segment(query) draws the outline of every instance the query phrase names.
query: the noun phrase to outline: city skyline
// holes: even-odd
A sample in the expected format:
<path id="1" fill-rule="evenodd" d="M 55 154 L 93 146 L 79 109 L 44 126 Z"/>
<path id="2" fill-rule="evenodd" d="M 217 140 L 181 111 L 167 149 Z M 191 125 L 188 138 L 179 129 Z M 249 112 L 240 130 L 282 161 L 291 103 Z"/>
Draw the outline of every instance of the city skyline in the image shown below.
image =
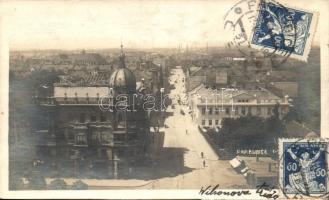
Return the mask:
<path id="1" fill-rule="evenodd" d="M 126 47 L 142 49 L 159 48 L 176 48 L 180 45 L 184 50 L 187 46 L 190 48 L 197 48 L 209 46 L 225 46 L 232 36 L 225 34 L 224 25 L 224 17 L 226 12 L 236 1 L 226 0 L 224 1 L 159 1 L 155 2 L 147 1 L 131 1 L 127 2 L 111 1 L 98 1 L 92 4 L 87 1 L 67 1 L 61 1 L 57 2 L 53 1 L 40 2 L 31 1 L 11 2 L 7 1 L 1 5 L 3 10 L 4 8 L 9 23 L 7 23 L 11 50 L 48 49 L 63 49 L 67 50 L 82 49 L 93 49 L 116 48 L 123 42 Z M 319 35 L 315 33 L 314 46 L 319 44 Z M 316 4 L 314 9 L 319 10 L 322 4 Z"/>

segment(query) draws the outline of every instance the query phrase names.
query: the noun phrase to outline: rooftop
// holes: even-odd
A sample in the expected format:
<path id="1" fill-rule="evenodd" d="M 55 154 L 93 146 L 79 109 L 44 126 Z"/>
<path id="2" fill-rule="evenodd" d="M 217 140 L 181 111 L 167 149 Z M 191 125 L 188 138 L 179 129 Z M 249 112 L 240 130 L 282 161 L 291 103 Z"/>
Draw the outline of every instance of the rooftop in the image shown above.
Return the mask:
<path id="1" fill-rule="evenodd" d="M 260 88 L 255 90 L 241 90 L 233 88 L 214 88 L 203 85 L 205 84 L 200 84 L 199 86 L 194 89 L 190 92 L 190 95 L 196 95 L 201 99 L 205 97 L 209 100 L 215 99 L 218 100 L 224 99 L 225 100 L 230 100 L 241 95 L 248 96 L 251 98 L 256 98 L 262 100 L 280 100 L 281 98 L 277 96 L 268 90 L 264 88 Z"/>

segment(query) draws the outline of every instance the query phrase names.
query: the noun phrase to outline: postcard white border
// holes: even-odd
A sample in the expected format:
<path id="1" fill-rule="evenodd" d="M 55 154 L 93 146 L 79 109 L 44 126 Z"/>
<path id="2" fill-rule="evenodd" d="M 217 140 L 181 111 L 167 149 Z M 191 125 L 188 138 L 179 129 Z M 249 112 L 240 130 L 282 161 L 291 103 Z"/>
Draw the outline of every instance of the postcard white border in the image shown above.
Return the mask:
<path id="1" fill-rule="evenodd" d="M 0 198 L 6 198 L 29 199 L 42 199 L 47 198 L 58 199 L 62 198 L 69 199 L 75 198 L 88 199 L 134 199 L 138 198 L 149 199 L 189 199 L 193 198 L 204 199 L 231 199 L 227 197 L 216 198 L 215 196 L 199 196 L 199 190 L 116 190 L 106 191 L 102 190 L 72 191 L 68 190 L 62 191 L 9 191 L 8 188 L 8 89 L 9 53 L 9 35 L 6 24 L 11 22 L 6 21 L 6 13 L 0 6 L 0 90 L 0 156 L 1 160 L 0 171 Z M 320 12 L 318 30 L 321 35 L 321 103 L 321 138 L 329 138 L 329 109 L 324 109 L 329 107 L 329 56 L 329 29 L 327 20 L 329 17 L 329 2 L 319 0 L 318 2 L 324 6 Z M 232 199 L 264 199 L 255 194 L 255 190 L 253 190 L 254 194 L 250 198 L 242 197 L 241 198 L 233 197 Z"/>

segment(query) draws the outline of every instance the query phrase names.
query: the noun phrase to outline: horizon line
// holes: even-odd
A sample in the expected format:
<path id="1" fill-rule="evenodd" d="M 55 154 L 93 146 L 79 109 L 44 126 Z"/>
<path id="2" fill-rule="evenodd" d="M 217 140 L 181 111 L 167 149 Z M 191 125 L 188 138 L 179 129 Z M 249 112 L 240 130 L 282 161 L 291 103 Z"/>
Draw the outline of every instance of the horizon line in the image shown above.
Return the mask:
<path id="1" fill-rule="evenodd" d="M 96 50 L 98 51 L 103 50 L 109 50 L 120 49 L 120 45 L 119 47 L 112 47 L 88 48 L 61 48 L 63 49 L 57 48 L 28 48 L 30 49 L 17 48 L 9 49 L 9 52 L 22 51 L 80 51 L 87 50 L 85 51 Z M 179 47 L 129 47 L 125 47 L 126 50 L 143 50 L 162 49 L 179 49 Z M 225 48 L 234 49 L 238 50 L 238 48 L 232 47 L 234 48 L 230 48 L 225 45 L 221 45 L 211 46 L 209 44 L 208 48 L 207 46 L 197 47 L 190 46 L 189 45 L 188 50 L 202 49 L 213 48 L 220 48 L 218 47 Z M 311 48 L 317 47 L 321 47 L 321 45 L 317 44 L 313 44 L 312 43 Z M 183 47 L 180 49 L 185 51 L 186 49 L 187 48 Z M 248 47 L 239 47 L 242 48 L 250 48 Z M 253 49 L 256 50 L 258 49 Z"/>

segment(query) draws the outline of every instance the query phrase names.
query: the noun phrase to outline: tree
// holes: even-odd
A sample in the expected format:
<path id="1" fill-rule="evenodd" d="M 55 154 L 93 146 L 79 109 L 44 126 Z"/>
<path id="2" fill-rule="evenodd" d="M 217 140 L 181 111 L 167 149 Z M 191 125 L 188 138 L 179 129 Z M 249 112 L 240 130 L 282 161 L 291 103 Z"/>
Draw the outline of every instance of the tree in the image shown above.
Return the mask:
<path id="1" fill-rule="evenodd" d="M 261 148 L 270 148 L 274 146 L 277 138 L 284 136 L 285 132 L 285 127 L 281 120 L 277 117 L 273 117 L 266 119 L 254 116 L 248 116 L 235 119 L 229 118 L 223 120 L 223 125 L 221 129 L 220 133 L 217 138 L 217 142 L 220 147 L 229 149 L 234 150 L 238 148 L 246 148 L 250 149 Z"/>

